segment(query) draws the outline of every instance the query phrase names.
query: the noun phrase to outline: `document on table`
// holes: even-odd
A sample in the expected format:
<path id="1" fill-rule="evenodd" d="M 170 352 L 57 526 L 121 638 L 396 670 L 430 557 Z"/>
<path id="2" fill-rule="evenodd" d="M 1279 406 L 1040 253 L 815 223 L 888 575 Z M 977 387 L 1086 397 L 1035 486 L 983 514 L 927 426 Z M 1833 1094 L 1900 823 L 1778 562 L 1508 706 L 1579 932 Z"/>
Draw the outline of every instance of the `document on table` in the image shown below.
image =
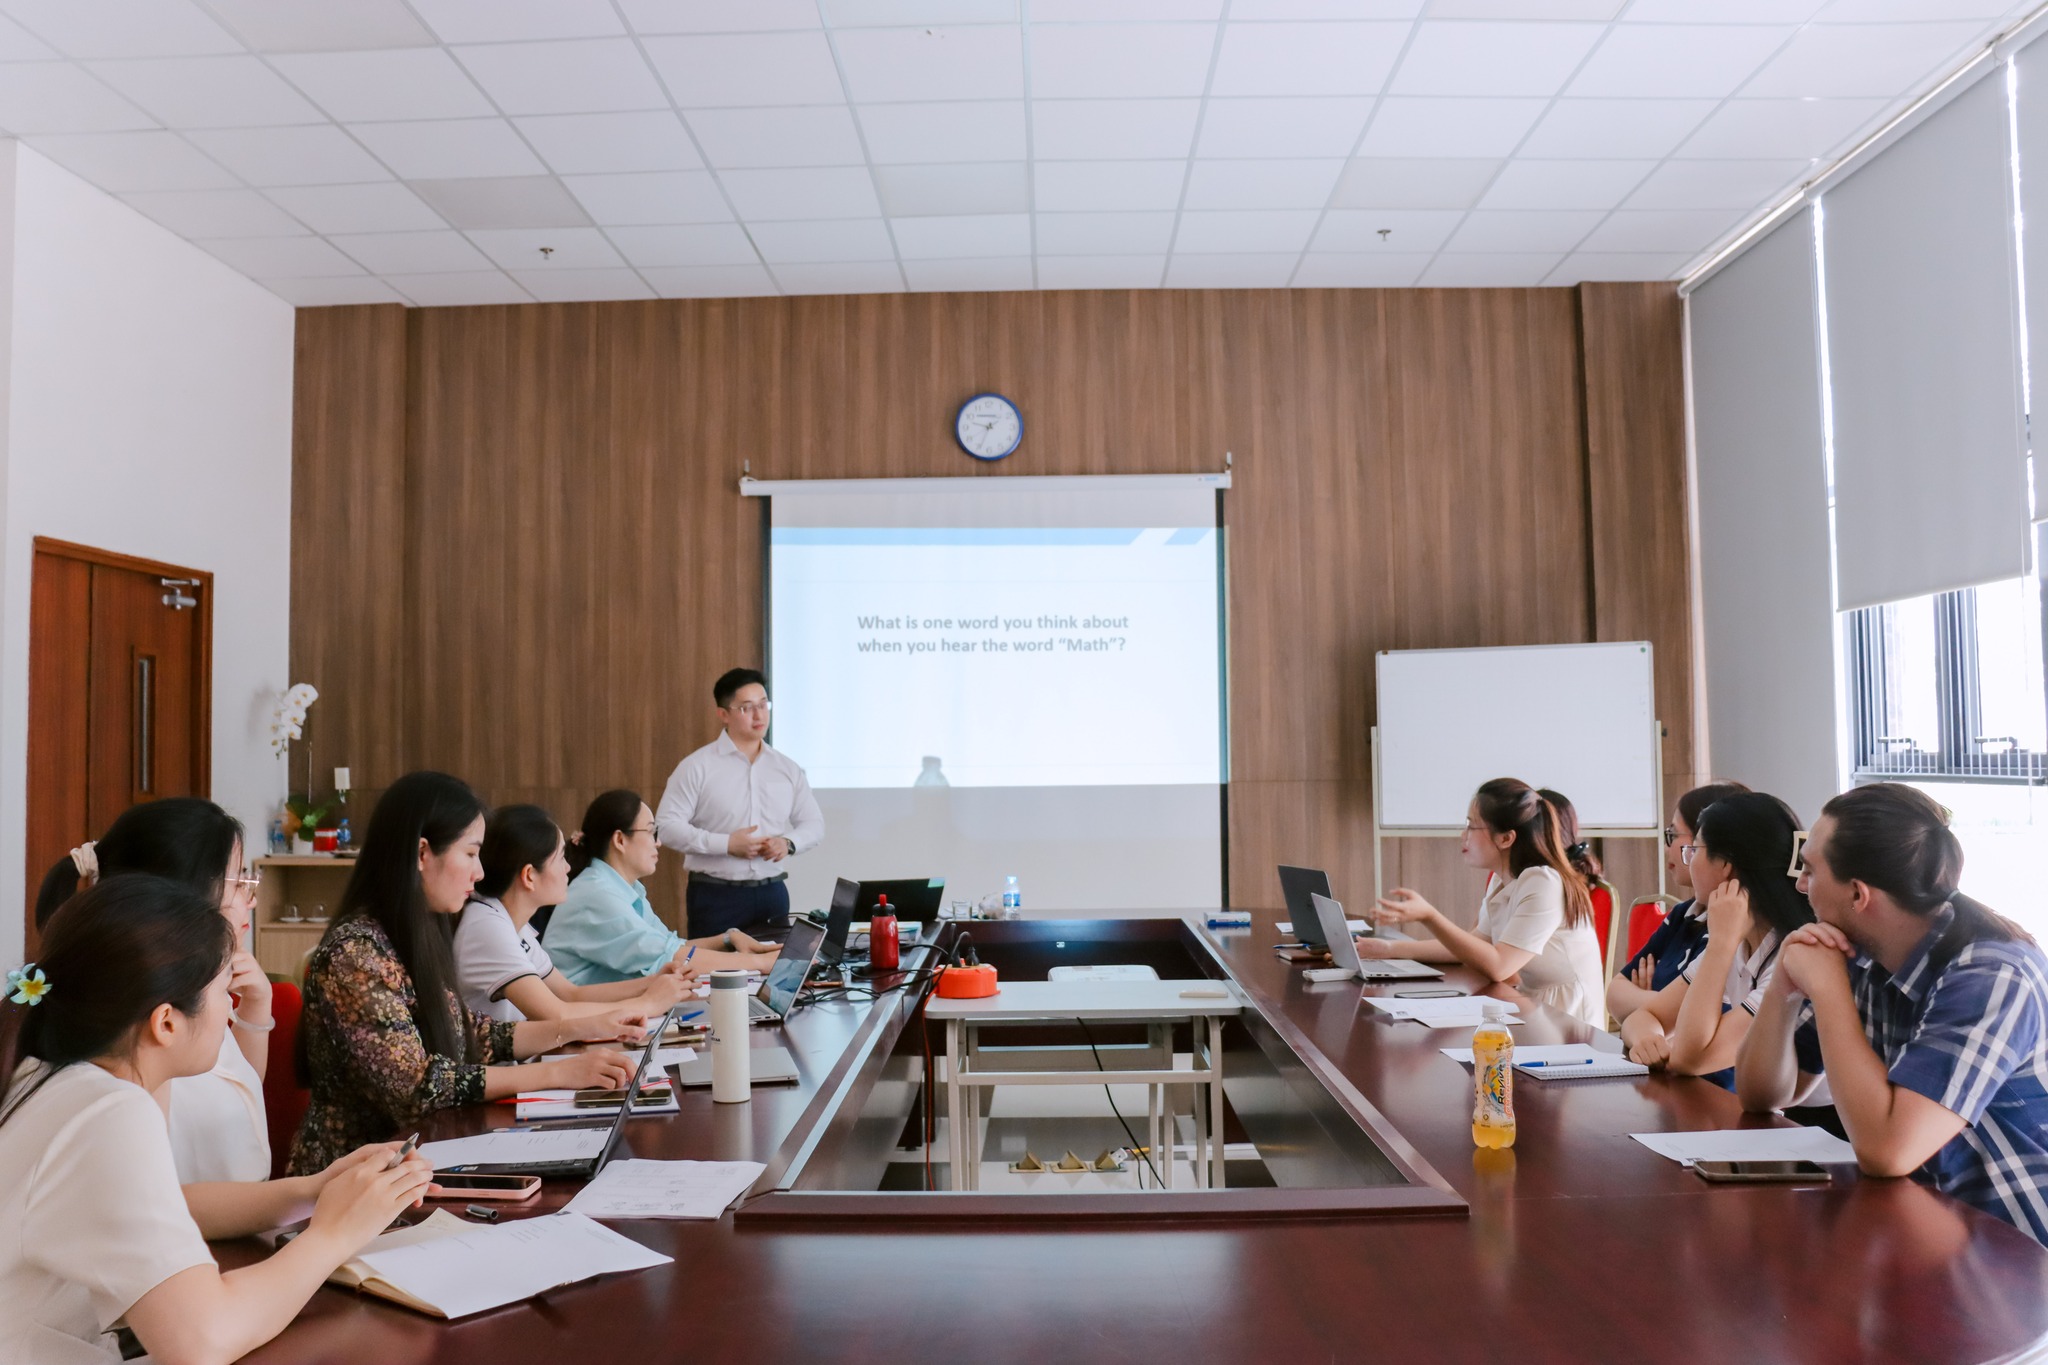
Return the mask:
<path id="1" fill-rule="evenodd" d="M 600 1156 L 609 1134 L 609 1124 L 598 1122 L 591 1128 L 501 1129 L 471 1136 L 425 1143 L 418 1149 L 439 1171 L 463 1165 L 588 1160 Z"/>
<path id="2" fill-rule="evenodd" d="M 1855 1155 L 1852 1145 L 1819 1127 L 1789 1127 L 1630 1134 L 1634 1139 L 1656 1153 L 1689 1167 L 1700 1161 L 1808 1161 L 1825 1165 L 1854 1163 Z"/>
<path id="3" fill-rule="evenodd" d="M 1587 1044 L 1516 1045 L 1512 1062 L 1516 1070 L 1538 1079 L 1551 1080 L 1596 1079 L 1647 1075 L 1649 1067 L 1629 1061 L 1619 1053 L 1601 1051 Z M 1464 1065 L 1473 1064 L 1472 1048 L 1440 1048 L 1444 1055 Z"/>
<path id="4" fill-rule="evenodd" d="M 566 1210 L 599 1218 L 716 1219 L 758 1179 L 766 1167 L 756 1162 L 613 1160 L 566 1205 Z"/>
<path id="5" fill-rule="evenodd" d="M 361 1287 L 426 1313 L 453 1319 L 523 1300 L 554 1288 L 609 1273 L 646 1268 L 670 1262 L 673 1258 L 653 1252 L 580 1214 L 566 1211 L 553 1215 L 465 1229 L 460 1233 L 410 1245 L 367 1252 L 357 1259 L 371 1272 Z"/>
<path id="6" fill-rule="evenodd" d="M 354 1258 L 344 1263 L 328 1276 L 328 1282 L 348 1288 L 359 1288 L 374 1274 L 362 1259 L 364 1255 L 435 1240 L 465 1232 L 476 1226 L 458 1217 L 446 1209 L 436 1209 L 426 1218 L 414 1224 L 398 1227 L 377 1236 Z"/>
<path id="7" fill-rule="evenodd" d="M 518 1098 L 515 1117 L 522 1121 L 585 1117 L 592 1118 L 612 1118 L 619 1112 L 620 1103 L 578 1106 L 575 1101 L 577 1091 L 570 1089 L 523 1092 Z M 656 1097 L 636 1099 L 633 1112 L 634 1116 L 678 1113 L 679 1107 L 673 1085 Z"/>
<path id="8" fill-rule="evenodd" d="M 1365 996 L 1366 1003 L 1398 1020 L 1417 1022 L 1431 1028 L 1466 1027 L 1476 1028 L 1482 1020 L 1481 1006 L 1489 997 L 1464 996 L 1449 997 Z M 1501 1022 L 1510 1025 L 1519 1025 L 1518 1006 L 1511 1002 L 1495 1002 L 1505 1005 L 1509 1017 Z"/>

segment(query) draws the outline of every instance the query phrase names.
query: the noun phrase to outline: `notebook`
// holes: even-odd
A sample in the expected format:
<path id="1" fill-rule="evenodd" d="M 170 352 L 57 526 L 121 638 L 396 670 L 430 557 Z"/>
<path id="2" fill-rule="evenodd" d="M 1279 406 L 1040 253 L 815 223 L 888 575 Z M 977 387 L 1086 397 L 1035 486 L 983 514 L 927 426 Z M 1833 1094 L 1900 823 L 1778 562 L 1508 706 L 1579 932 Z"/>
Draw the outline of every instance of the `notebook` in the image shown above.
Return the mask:
<path id="1" fill-rule="evenodd" d="M 1517 1045 L 1513 1055 L 1513 1067 L 1522 1074 L 1546 1081 L 1598 1079 L 1648 1075 L 1649 1067 L 1628 1060 L 1620 1054 L 1600 1051 L 1587 1044 L 1561 1044 L 1557 1045 Z M 1443 1055 L 1469 1066 L 1473 1059 L 1472 1048 L 1442 1048 Z"/>

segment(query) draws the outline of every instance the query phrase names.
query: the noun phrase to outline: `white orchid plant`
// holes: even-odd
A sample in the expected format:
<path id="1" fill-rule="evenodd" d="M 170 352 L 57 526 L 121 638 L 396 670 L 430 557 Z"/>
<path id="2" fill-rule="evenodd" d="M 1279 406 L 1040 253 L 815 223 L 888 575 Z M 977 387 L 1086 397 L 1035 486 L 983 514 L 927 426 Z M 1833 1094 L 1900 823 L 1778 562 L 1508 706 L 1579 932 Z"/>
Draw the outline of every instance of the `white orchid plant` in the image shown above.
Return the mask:
<path id="1" fill-rule="evenodd" d="M 303 737 L 303 729 L 310 705 L 318 698 L 318 691 L 309 684 L 299 683 L 282 692 L 274 709 L 270 730 L 270 743 L 275 754 L 283 758 L 288 752 L 292 741 Z"/>

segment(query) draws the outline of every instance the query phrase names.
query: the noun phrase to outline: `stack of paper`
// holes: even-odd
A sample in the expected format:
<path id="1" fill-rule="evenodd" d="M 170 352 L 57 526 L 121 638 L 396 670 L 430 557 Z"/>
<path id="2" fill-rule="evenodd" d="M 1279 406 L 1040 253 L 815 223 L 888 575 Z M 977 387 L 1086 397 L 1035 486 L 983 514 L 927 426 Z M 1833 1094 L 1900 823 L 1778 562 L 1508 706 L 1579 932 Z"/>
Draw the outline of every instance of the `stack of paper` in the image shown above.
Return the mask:
<path id="1" fill-rule="evenodd" d="M 528 1163 L 593 1159 L 600 1155 L 610 1134 L 608 1123 L 586 1128 L 526 1129 L 501 1129 L 466 1137 L 425 1143 L 417 1150 L 439 1170 L 477 1164 Z"/>
<path id="2" fill-rule="evenodd" d="M 603 1274 L 646 1268 L 672 1261 L 579 1214 L 566 1212 L 489 1226 L 461 1225 L 459 1231 L 398 1246 L 374 1246 L 357 1258 L 363 1290 L 429 1314 L 454 1319 L 526 1299 L 548 1290 Z"/>
<path id="3" fill-rule="evenodd" d="M 575 1101 L 578 1091 L 571 1089 L 522 1092 L 517 1099 L 516 1116 L 521 1121 L 570 1118 L 611 1118 L 616 1116 L 622 1102 L 579 1106 Z M 670 1085 L 656 1096 L 636 1098 L 633 1113 L 635 1117 L 645 1114 L 672 1114 L 680 1111 L 674 1086 Z"/>
<path id="4" fill-rule="evenodd" d="M 567 1210 L 599 1218 L 716 1219 L 751 1187 L 766 1168 L 757 1162 L 613 1160 L 567 1204 Z"/>
<path id="5" fill-rule="evenodd" d="M 1345 922 L 1348 930 L 1355 935 L 1362 935 L 1366 929 L 1366 922 L 1362 919 L 1347 918 Z M 1275 926 L 1276 932 L 1284 936 L 1292 936 L 1294 932 L 1294 927 L 1291 921 L 1278 921 Z"/>
<path id="6" fill-rule="evenodd" d="M 1491 997 L 1459 996 L 1445 997 L 1365 996 L 1366 1003 L 1398 1020 L 1417 1022 L 1429 1028 L 1476 1028 L 1482 1021 L 1482 1005 Z M 1511 1002 L 1496 1002 L 1505 1005 L 1508 1016 L 1502 1023 L 1519 1026 L 1523 1021 L 1518 1017 L 1518 1006 Z"/>
<path id="7" fill-rule="evenodd" d="M 1561 1044 L 1557 1045 L 1516 1045 L 1513 1054 L 1513 1066 L 1522 1073 L 1542 1080 L 1575 1080 L 1639 1076 L 1648 1074 L 1648 1067 L 1630 1061 L 1620 1053 L 1600 1051 L 1587 1044 Z M 1473 1064 L 1473 1051 L 1469 1048 L 1441 1048 L 1444 1055 L 1464 1065 Z"/>
<path id="8" fill-rule="evenodd" d="M 336 1269 L 328 1278 L 328 1282 L 347 1288 L 361 1288 L 374 1274 L 361 1257 L 372 1253 L 421 1243 L 459 1234 L 477 1225 L 466 1222 L 445 1209 L 437 1209 L 426 1218 L 415 1224 L 392 1229 L 375 1237 L 357 1256 Z"/>
<path id="9" fill-rule="evenodd" d="M 1808 1161 L 1824 1165 L 1852 1164 L 1856 1159 L 1853 1146 L 1823 1129 L 1801 1126 L 1788 1127 L 1631 1134 L 1635 1140 L 1662 1156 L 1690 1167 L 1700 1161 Z"/>

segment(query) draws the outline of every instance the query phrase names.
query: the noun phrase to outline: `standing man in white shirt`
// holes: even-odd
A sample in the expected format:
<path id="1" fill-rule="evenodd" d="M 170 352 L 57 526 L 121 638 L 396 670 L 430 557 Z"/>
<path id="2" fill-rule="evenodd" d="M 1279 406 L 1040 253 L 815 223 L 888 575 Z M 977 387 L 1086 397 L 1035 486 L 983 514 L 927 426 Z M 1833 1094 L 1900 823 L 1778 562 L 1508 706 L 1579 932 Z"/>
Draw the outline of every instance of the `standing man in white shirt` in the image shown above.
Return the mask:
<path id="1" fill-rule="evenodd" d="M 824 818 L 801 767 L 765 743 L 771 707 L 762 673 L 739 667 L 722 675 L 714 685 L 714 699 L 723 731 L 717 739 L 684 758 L 668 780 L 655 821 L 660 842 L 683 853 L 687 873 L 687 938 L 702 938 L 753 925 L 786 925 L 789 911 L 786 860 L 815 846 L 823 836 Z"/>

